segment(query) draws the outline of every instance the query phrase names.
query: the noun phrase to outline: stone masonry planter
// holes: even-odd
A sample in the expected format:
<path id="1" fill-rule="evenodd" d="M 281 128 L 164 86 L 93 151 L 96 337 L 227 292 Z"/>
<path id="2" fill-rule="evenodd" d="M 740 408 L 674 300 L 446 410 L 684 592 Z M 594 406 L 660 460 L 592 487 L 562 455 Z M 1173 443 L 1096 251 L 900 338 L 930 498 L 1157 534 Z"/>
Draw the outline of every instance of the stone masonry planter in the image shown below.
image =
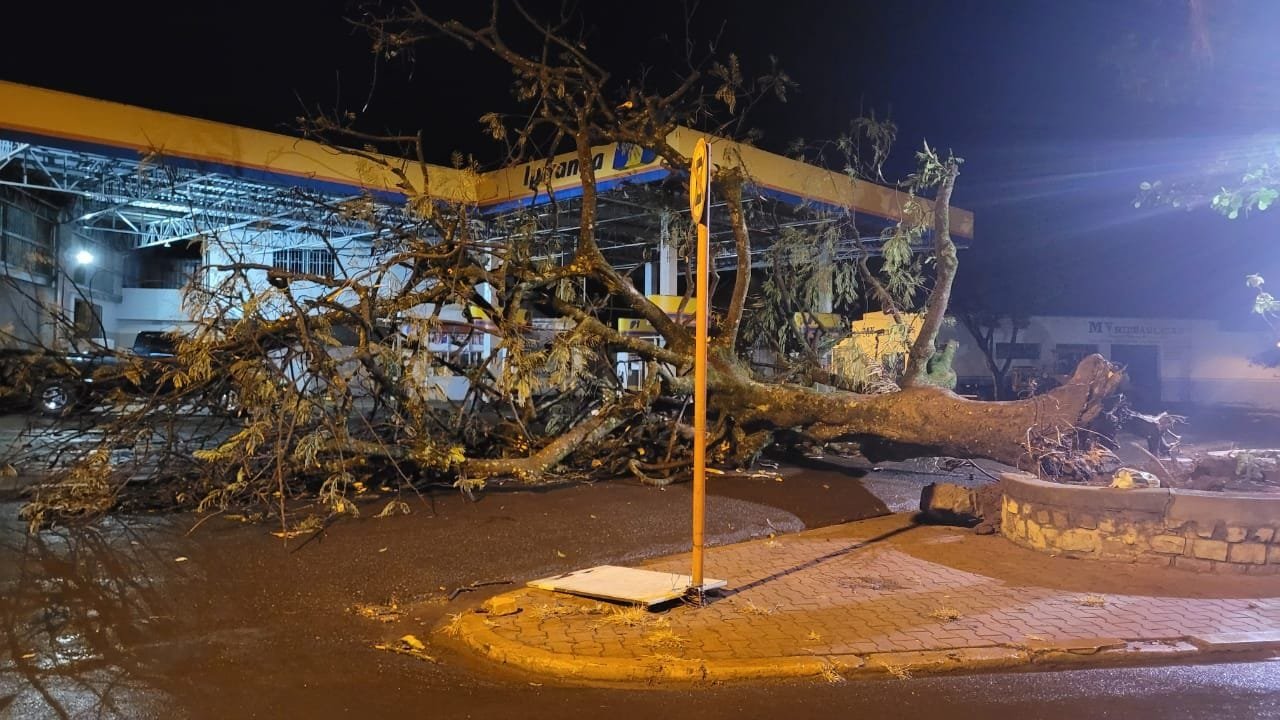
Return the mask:
<path id="1" fill-rule="evenodd" d="M 1080 557 L 1127 561 L 1170 566 L 1204 572 L 1226 572 L 1260 574 L 1280 573 L 1280 495 L 1269 493 L 1218 493 L 1164 488 L 1123 490 L 1104 487 L 1075 486 L 1046 482 L 1024 473 L 1002 474 L 1002 533 L 1014 543 L 1049 553 Z"/>

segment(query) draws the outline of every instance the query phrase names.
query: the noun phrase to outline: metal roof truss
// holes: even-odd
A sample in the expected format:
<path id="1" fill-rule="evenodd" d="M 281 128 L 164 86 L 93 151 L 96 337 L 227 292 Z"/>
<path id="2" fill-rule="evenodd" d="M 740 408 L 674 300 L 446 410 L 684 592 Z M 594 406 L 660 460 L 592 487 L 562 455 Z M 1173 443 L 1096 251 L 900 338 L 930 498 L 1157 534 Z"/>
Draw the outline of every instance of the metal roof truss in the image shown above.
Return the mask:
<path id="1" fill-rule="evenodd" d="M 80 215 L 71 219 L 77 226 L 122 238 L 126 246 L 141 248 L 186 241 L 239 228 L 313 234 L 349 239 L 373 234 L 368 223 L 344 219 L 331 208 L 351 198 L 322 197 L 293 188 L 270 185 L 170 164 L 160 157 L 119 158 L 0 139 L 0 185 L 36 191 L 72 195 L 84 200 Z M 389 215 L 398 215 L 398 209 L 384 205 L 381 211 Z"/>

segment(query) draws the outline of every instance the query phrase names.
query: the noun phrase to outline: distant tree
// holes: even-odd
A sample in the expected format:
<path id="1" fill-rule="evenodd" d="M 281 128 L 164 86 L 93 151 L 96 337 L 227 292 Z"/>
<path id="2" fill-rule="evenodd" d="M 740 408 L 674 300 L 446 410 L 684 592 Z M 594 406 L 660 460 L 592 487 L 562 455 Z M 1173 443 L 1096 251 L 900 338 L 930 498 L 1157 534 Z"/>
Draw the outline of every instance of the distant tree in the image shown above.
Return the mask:
<path id="1" fill-rule="evenodd" d="M 1025 315 L 987 310 L 974 309 L 962 305 L 952 313 L 975 340 L 977 349 L 982 353 L 993 382 L 994 399 L 999 400 L 1013 396 L 1013 390 L 1010 384 L 1008 375 L 1015 358 L 1011 354 L 1007 354 L 1002 358 L 998 357 L 998 337 L 1007 327 L 1009 331 L 1007 342 L 1011 347 L 1017 343 L 1020 331 L 1027 327 L 1028 319 Z"/>

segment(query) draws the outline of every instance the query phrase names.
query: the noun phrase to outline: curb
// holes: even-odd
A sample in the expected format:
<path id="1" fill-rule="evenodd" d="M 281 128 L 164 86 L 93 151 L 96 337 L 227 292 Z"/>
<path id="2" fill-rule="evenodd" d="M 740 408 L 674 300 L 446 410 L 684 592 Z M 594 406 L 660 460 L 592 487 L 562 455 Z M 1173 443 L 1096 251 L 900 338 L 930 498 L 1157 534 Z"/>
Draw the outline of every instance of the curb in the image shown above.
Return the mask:
<path id="1" fill-rule="evenodd" d="M 1261 659 L 1280 655 L 1280 632 L 1238 634 L 1230 636 L 1196 636 L 1161 639 L 1127 640 L 1119 638 L 1090 638 L 1033 642 L 1017 645 L 997 645 L 859 655 L 804 655 L 720 660 L 671 658 L 600 657 L 559 653 L 502 637 L 487 626 L 487 615 L 474 610 L 463 615 L 455 627 L 460 643 L 491 661 L 523 671 L 570 680 L 619 683 L 688 682 L 712 682 L 822 678 L 832 682 L 855 677 L 891 676 L 901 678 L 922 675 L 1023 669 L 1046 670 L 1066 667 L 1147 664 L 1178 661 L 1220 659 Z"/>
<path id="2" fill-rule="evenodd" d="M 651 682 L 657 680 L 682 681 L 711 681 L 777 679 L 816 677 L 832 670 L 833 663 L 820 656 L 802 656 L 733 660 L 711 660 L 604 657 L 589 657 L 555 652 L 509 640 L 500 636 L 485 625 L 486 615 L 474 611 L 463 615 L 457 627 L 458 637 L 465 646 L 496 662 L 529 672 L 569 679 L 615 682 Z"/>

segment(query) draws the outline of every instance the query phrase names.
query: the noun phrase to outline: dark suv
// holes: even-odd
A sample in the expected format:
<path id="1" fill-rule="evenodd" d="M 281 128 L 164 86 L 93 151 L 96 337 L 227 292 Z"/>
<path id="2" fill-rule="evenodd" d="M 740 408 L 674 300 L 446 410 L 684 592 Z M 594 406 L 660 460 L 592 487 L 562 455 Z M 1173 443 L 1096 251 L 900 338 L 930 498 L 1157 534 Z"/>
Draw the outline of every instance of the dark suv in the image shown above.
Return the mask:
<path id="1" fill-rule="evenodd" d="M 144 331 L 137 334 L 132 348 L 133 354 L 141 357 L 166 358 L 176 356 L 177 337 L 170 332 L 154 331 Z"/>
<path id="2" fill-rule="evenodd" d="M 172 368 L 176 353 L 177 337 L 170 332 L 146 331 L 137 334 L 130 353 L 101 352 L 58 354 L 44 353 L 29 357 L 33 403 L 36 410 L 46 415 L 63 416 L 90 405 L 114 390 L 137 396 L 151 394 L 163 389 L 167 372 Z M 217 398 L 213 405 L 223 410 L 233 409 L 228 391 L 225 398 Z"/>

